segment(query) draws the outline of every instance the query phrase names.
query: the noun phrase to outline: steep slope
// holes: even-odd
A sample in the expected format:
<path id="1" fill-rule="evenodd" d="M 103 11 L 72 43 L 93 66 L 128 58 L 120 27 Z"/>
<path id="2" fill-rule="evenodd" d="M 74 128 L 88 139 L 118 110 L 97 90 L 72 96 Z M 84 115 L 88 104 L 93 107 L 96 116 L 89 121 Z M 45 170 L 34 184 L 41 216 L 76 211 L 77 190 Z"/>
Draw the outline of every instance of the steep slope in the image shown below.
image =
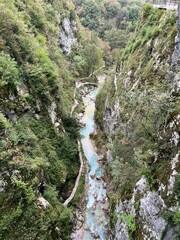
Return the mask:
<path id="1" fill-rule="evenodd" d="M 80 26 L 72 1 L 58 0 L 0 0 L 0 239 L 4 240 L 23 239 L 70 239 L 71 225 L 73 216 L 71 208 L 63 205 L 73 189 L 79 169 L 78 148 L 79 128 L 74 115 L 80 120 L 84 109 L 89 104 L 82 104 L 82 98 L 88 97 L 94 108 L 94 98 L 88 95 L 91 88 L 80 89 L 91 82 L 90 86 L 95 85 L 97 69 L 102 69 L 103 63 L 101 46 L 105 51 L 104 58 L 112 64 L 115 58 L 105 54 L 110 53 L 108 45 L 98 39 L 97 35 Z M 180 202 L 179 128 L 179 84 L 180 74 L 179 70 L 180 22 L 178 18 L 178 34 L 174 43 L 177 30 L 175 23 L 175 12 L 156 9 L 149 4 L 144 7 L 134 33 L 135 21 L 140 9 L 135 9 L 134 1 L 130 1 L 133 7 L 129 6 L 132 14 L 132 26 L 126 18 L 124 33 L 133 34 L 125 49 L 120 51 L 116 68 L 109 73 L 104 87 L 97 97 L 95 118 L 99 126 L 99 143 L 106 143 L 108 169 L 110 173 L 108 191 L 110 203 L 111 224 L 110 229 L 111 239 L 137 239 L 162 239 L 166 240 L 178 238 L 180 219 L 179 206 Z M 100 193 L 88 191 L 87 207 L 92 210 L 90 215 L 86 214 L 85 230 L 92 233 L 92 238 L 106 238 L 108 218 L 105 177 L 101 175 L 101 165 L 98 161 L 97 176 L 91 173 L 93 160 L 86 169 L 91 183 L 92 179 L 98 184 L 101 177 L 102 186 Z M 108 17 L 114 25 L 108 27 L 115 26 L 115 16 L 120 17 L 119 23 L 123 29 L 123 16 L 129 14 L 121 8 L 127 1 L 108 1 L 106 3 Z M 88 1 L 77 0 L 77 4 L 85 2 L 96 16 L 91 2 L 98 6 L 98 1 Z M 106 214 L 99 220 L 94 203 Z M 93 217 L 96 210 L 96 221 L 100 220 L 100 227 L 94 226 L 95 221 Z M 94 129 L 93 113 L 90 117 L 90 128 Z M 105 38 L 106 20 L 103 31 L 98 33 Z M 103 11 L 100 10 L 100 15 L 96 23 L 100 24 Z M 90 149 L 84 138 L 84 148 Z M 117 47 L 121 48 L 121 40 L 118 39 Z M 100 1 L 99 7 L 103 7 L 104 1 Z M 83 180 L 78 188 L 83 189 Z M 81 220 L 79 224 L 83 224 L 82 216 L 78 216 Z M 109 34 L 109 40 L 114 35 Z M 93 189 L 90 183 L 88 189 Z M 73 203 L 77 202 L 77 195 Z M 74 89 L 74 85 L 80 90 Z M 119 16 L 122 9 L 123 14 Z"/>
<path id="2" fill-rule="evenodd" d="M 74 182 L 79 169 L 78 151 L 76 140 L 78 136 L 78 128 L 75 120 L 69 116 L 73 100 L 74 83 L 70 69 L 71 65 L 62 52 L 61 45 L 65 53 L 70 53 L 73 44 L 76 40 L 78 31 L 74 7 L 71 1 L 57 1 L 30 0 L 26 1 L 16 0 L 0 0 L 0 174 L 1 178 L 0 187 L 0 239 L 6 240 L 17 239 L 69 239 L 70 221 L 72 216 L 70 208 L 64 208 L 62 203 L 68 196 L 73 187 Z M 68 44 L 64 45 L 63 38 L 65 34 Z"/>
<path id="3" fill-rule="evenodd" d="M 107 160 L 111 174 L 110 178 L 111 182 L 109 188 L 111 191 L 109 195 L 111 203 L 111 225 L 112 239 L 134 239 L 138 240 L 143 239 L 179 239 L 178 233 L 180 220 L 179 217 L 179 175 L 180 168 L 179 161 L 179 68 L 176 62 L 179 57 L 174 57 L 175 67 L 171 66 L 173 53 L 175 44 L 174 41 L 176 33 L 175 16 L 175 12 L 155 9 L 148 3 L 144 8 L 138 24 L 134 38 L 130 40 L 125 50 L 120 53 L 119 62 L 114 73 L 110 75 L 103 89 L 97 97 L 96 108 L 96 119 L 102 132 L 105 133 L 105 140 L 107 143 Z"/>

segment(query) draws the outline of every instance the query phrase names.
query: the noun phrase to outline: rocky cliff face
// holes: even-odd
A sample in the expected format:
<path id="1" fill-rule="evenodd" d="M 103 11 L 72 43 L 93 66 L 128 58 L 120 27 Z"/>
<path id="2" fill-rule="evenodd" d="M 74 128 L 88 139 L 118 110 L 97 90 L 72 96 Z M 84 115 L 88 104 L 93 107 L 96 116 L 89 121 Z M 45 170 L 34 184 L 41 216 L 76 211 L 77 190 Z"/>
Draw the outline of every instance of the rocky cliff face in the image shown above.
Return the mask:
<path id="1" fill-rule="evenodd" d="M 140 26 L 133 45 L 126 49 L 121 62 L 122 68 L 112 79 L 107 82 L 103 90 L 98 97 L 96 106 L 98 111 L 104 108 L 104 117 L 102 122 L 98 119 L 99 114 L 96 115 L 101 127 L 105 132 L 108 143 L 107 148 L 107 158 L 112 176 L 112 181 L 116 186 L 113 191 L 114 195 L 112 209 L 112 234 L 111 239 L 123 240 L 130 239 L 178 239 L 179 220 L 176 219 L 179 212 L 179 200 L 176 190 L 178 184 L 179 170 L 179 117 L 177 108 L 178 102 L 179 71 L 171 67 L 171 58 L 177 67 L 179 63 L 178 58 L 180 57 L 179 32 L 176 38 L 176 43 L 174 55 L 174 39 L 175 35 L 172 31 L 175 25 L 167 26 L 168 19 L 172 18 L 172 14 L 169 12 L 162 13 L 161 10 L 151 9 L 144 25 Z M 159 20 L 155 23 L 154 28 L 157 28 L 159 33 L 155 33 L 144 44 L 140 43 L 136 45 L 136 38 L 143 38 L 140 32 L 144 32 L 144 26 L 150 30 L 147 19 L 154 13 L 159 15 Z M 169 29 L 169 35 L 163 36 L 160 28 Z M 102 97 L 106 98 L 102 105 Z M 174 105 L 166 105 L 166 101 Z M 179 16 L 177 21 L 179 29 Z"/>
<path id="2" fill-rule="evenodd" d="M 137 239 L 142 239 L 146 240 L 151 239 L 155 240 L 164 239 L 176 239 L 179 227 L 180 226 L 176 225 L 171 228 L 167 220 L 163 217 L 162 213 L 169 210 L 169 211 L 174 212 L 180 206 L 173 206 L 169 207 L 165 204 L 163 196 L 168 195 L 172 195 L 173 186 L 175 182 L 176 169 L 176 165 L 179 161 L 179 155 L 178 153 L 172 161 L 172 173 L 169 177 L 169 185 L 164 185 L 159 182 L 157 191 L 152 190 L 149 184 L 144 176 L 137 182 L 133 192 L 132 198 L 129 200 L 125 200 L 121 201 L 117 204 L 115 212 L 118 219 L 115 225 L 115 232 L 113 237 L 118 240 L 128 240 L 131 234 L 128 231 L 130 227 L 128 226 L 127 219 L 124 218 L 124 216 L 130 216 L 135 219 L 139 226 L 137 230 L 138 234 L 136 235 Z M 172 191 L 167 193 L 166 188 Z M 163 237 L 161 236 L 164 231 Z"/>
<path id="3" fill-rule="evenodd" d="M 61 25 L 60 32 L 60 44 L 62 48 L 64 53 L 69 54 L 71 53 L 73 45 L 77 42 L 77 40 L 75 36 L 75 34 L 77 31 L 77 29 L 76 22 L 74 21 L 71 22 L 69 18 L 64 18 L 64 19 Z"/>

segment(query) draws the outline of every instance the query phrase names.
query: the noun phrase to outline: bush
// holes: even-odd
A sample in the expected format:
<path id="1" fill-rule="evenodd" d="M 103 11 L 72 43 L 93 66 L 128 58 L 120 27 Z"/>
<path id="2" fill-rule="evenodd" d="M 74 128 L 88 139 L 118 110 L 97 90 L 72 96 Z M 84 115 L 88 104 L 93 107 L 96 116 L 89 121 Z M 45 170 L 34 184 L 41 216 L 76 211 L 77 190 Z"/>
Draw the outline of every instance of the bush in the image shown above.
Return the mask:
<path id="1" fill-rule="evenodd" d="M 11 88 L 14 92 L 16 89 L 16 88 L 20 83 L 20 73 L 18 68 L 17 65 L 16 61 L 10 57 L 10 55 L 3 52 L 1 52 L 0 55 L 0 87 L 4 88 L 6 87 Z"/>
<path id="2" fill-rule="evenodd" d="M 180 174 L 178 174 L 177 176 L 176 174 L 174 188 L 173 189 L 173 193 L 176 197 L 179 204 L 180 204 Z"/>
<path id="3" fill-rule="evenodd" d="M 118 219 L 122 221 L 122 222 L 126 224 L 126 227 L 129 233 L 132 234 L 136 229 L 135 218 L 134 216 L 130 214 L 123 213 L 117 217 L 119 218 Z"/>
<path id="4" fill-rule="evenodd" d="M 7 129 L 9 126 L 9 124 L 7 120 L 1 112 L 0 113 L 0 130 Z"/>
<path id="5" fill-rule="evenodd" d="M 150 17 L 153 11 L 153 7 L 152 4 L 148 3 L 143 7 L 142 15 L 145 20 L 148 18 L 149 15 Z"/>

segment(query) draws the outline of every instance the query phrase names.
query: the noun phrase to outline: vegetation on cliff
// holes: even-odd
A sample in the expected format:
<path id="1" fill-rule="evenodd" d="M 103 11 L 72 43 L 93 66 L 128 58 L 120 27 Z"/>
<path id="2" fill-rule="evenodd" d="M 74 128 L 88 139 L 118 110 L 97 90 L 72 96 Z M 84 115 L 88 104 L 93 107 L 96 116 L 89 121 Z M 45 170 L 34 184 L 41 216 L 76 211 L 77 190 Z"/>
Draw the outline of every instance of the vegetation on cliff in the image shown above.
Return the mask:
<path id="1" fill-rule="evenodd" d="M 113 212 L 118 199 L 130 199 L 136 183 L 141 177 L 145 176 L 152 191 L 157 191 L 160 184 L 165 187 L 162 197 L 167 207 L 175 207 L 180 203 L 179 187 L 180 179 L 177 173 L 171 195 L 169 188 L 169 180 L 172 173 L 172 160 L 177 154 L 179 146 L 178 92 L 176 82 L 180 75 L 175 76 L 179 69 L 171 68 L 171 58 L 174 48 L 174 39 L 177 33 L 175 22 L 175 12 L 156 9 L 149 3 L 140 11 L 143 1 L 129 0 L 74 0 L 76 10 L 71 0 L 0 0 L 0 239 L 7 240 L 20 239 L 61 239 L 65 240 L 70 238 L 72 214 L 72 207 L 63 207 L 63 202 L 69 195 L 73 187 L 79 168 L 77 141 L 79 134 L 78 124 L 70 114 L 74 98 L 75 78 L 88 80 L 93 72 L 104 65 L 111 66 L 105 85 L 97 97 L 95 117 L 105 141 L 107 149 L 110 154 L 108 165 L 111 180 L 109 197 L 111 202 L 112 227 L 117 219 Z M 68 31 L 63 24 L 64 19 L 68 19 L 73 30 L 76 41 L 70 54 L 65 55 L 62 50 L 60 32 L 63 31 L 68 38 Z M 136 217 L 124 212 L 119 219 L 127 223 L 127 230 L 134 239 L 142 239 L 141 224 Z M 168 211 L 162 213 L 169 223 L 176 227 L 180 222 L 179 209 L 173 212 Z M 180 172 L 180 163 L 175 162 L 175 171 Z M 84 179 L 82 179 L 78 191 L 81 192 L 84 186 Z M 136 199 L 136 212 L 139 207 L 139 199 Z M 71 204 L 76 205 L 77 195 Z M 76 11 L 79 16 L 84 27 L 80 23 Z M 80 103 L 79 111 L 83 111 Z M 78 95 L 79 103 L 82 98 Z M 91 81 L 97 80 L 91 77 Z"/>
<path id="2" fill-rule="evenodd" d="M 70 208 L 64 208 L 62 204 L 72 188 L 79 168 L 78 153 L 76 141 L 78 134 L 77 122 L 69 116 L 73 98 L 74 83 L 70 70 L 70 64 L 62 53 L 58 37 L 60 25 L 64 17 L 75 18 L 73 4 L 69 1 L 56 1 L 30 0 L 26 1 L 0 0 L 0 115 L 0 173 L 1 179 L 0 186 L 0 239 L 6 240 L 15 239 L 69 239 L 70 221 L 72 216 Z M 42 206 L 42 201 L 37 198 L 41 196 L 48 201 L 47 208 Z"/>
<path id="3" fill-rule="evenodd" d="M 179 197 L 176 190 L 177 184 L 175 184 L 173 194 L 168 194 L 169 177 L 171 176 L 172 172 L 171 162 L 178 152 L 178 146 L 174 136 L 179 132 L 179 123 L 178 119 L 179 103 L 178 93 L 176 83 L 174 80 L 176 70 L 171 68 L 171 59 L 174 48 L 174 40 L 177 33 L 176 27 L 175 12 L 161 10 L 154 8 L 148 3 L 144 8 L 137 24 L 136 32 L 132 38 L 128 43 L 125 49 L 120 51 L 119 56 L 119 61 L 116 68 L 116 73 L 117 80 L 115 81 L 114 75 L 110 76 L 103 89 L 98 95 L 96 105 L 96 119 L 102 131 L 104 131 L 108 149 L 112 153 L 109 162 L 109 169 L 112 179 L 112 186 L 114 194 L 109 194 L 113 204 L 118 199 L 131 199 L 135 185 L 142 175 L 146 177 L 152 190 L 157 190 L 160 183 L 166 186 L 163 195 L 163 199 L 168 206 L 176 206 L 177 202 L 172 199 Z M 110 113 L 111 119 L 111 124 L 114 120 L 113 130 L 109 131 L 106 123 Z M 137 231 L 134 231 L 133 239 L 142 239 L 138 237 L 140 226 L 137 219 L 136 226 Z M 176 171 L 179 172 L 179 164 L 176 164 Z M 175 215 L 178 215 L 176 211 Z"/>

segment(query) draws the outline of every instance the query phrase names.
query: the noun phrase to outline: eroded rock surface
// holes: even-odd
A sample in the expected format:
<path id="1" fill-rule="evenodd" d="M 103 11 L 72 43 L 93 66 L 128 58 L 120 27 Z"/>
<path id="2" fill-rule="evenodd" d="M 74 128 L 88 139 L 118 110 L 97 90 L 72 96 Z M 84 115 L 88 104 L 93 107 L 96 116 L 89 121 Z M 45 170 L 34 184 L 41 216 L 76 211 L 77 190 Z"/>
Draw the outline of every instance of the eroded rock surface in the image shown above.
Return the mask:
<path id="1" fill-rule="evenodd" d="M 64 18 L 63 23 L 62 21 L 62 26 L 60 30 L 60 43 L 62 47 L 64 53 L 69 54 L 70 54 L 73 46 L 77 41 L 77 39 L 76 39 L 73 26 L 72 27 L 73 23 L 68 19 L 70 18 Z M 75 22 L 74 23 L 75 25 Z"/>

